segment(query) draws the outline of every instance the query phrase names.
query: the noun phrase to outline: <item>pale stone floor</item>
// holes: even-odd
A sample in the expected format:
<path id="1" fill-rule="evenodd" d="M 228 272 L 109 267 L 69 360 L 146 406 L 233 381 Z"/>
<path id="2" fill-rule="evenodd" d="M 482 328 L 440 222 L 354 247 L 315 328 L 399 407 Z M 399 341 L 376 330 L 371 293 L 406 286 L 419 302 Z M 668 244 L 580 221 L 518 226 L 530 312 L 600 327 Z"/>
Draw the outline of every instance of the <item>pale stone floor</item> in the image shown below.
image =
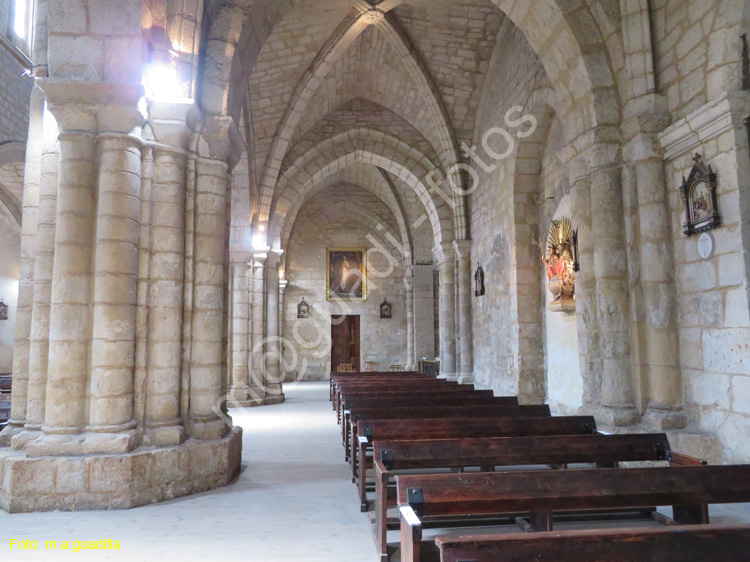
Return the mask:
<path id="1" fill-rule="evenodd" d="M 208 560 L 255 562 L 374 562 L 377 556 L 366 515 L 361 513 L 341 444 L 340 432 L 328 399 L 328 382 L 285 386 L 287 401 L 284 405 L 230 411 L 236 424 L 243 426 L 243 469 L 239 479 L 228 487 L 194 496 L 124 511 L 64 513 L 8 514 L 0 510 L 0 559 L 4 562 L 47 560 L 111 560 L 177 562 Z M 9 551 L 9 538 L 30 539 L 45 541 L 115 539 L 121 542 L 121 551 L 78 552 Z"/>
<path id="2" fill-rule="evenodd" d="M 255 562 L 374 562 L 377 558 L 367 516 L 360 513 L 355 487 L 351 484 L 349 466 L 344 462 L 339 429 L 328 399 L 328 382 L 285 386 L 287 401 L 284 405 L 232 411 L 235 423 L 244 427 L 243 470 L 238 479 L 228 487 L 194 496 L 124 511 L 64 513 L 8 514 L 0 510 L 0 561 L 70 560 L 111 560 L 177 562 L 208 560 Z M 122 546 L 120 551 L 44 551 L 45 540 L 68 541 L 99 540 L 107 538 L 118 540 Z M 750 505 L 718 506 L 711 509 L 713 523 L 733 524 L 750 522 Z M 10 539 L 33 539 L 41 542 L 37 551 L 9 550 Z M 389 532 L 389 542 L 398 540 L 397 532 Z M 644 526 L 641 521 L 617 526 Z M 566 524 L 557 528 L 577 528 L 577 524 Z M 508 526 L 503 532 L 518 530 Z"/>

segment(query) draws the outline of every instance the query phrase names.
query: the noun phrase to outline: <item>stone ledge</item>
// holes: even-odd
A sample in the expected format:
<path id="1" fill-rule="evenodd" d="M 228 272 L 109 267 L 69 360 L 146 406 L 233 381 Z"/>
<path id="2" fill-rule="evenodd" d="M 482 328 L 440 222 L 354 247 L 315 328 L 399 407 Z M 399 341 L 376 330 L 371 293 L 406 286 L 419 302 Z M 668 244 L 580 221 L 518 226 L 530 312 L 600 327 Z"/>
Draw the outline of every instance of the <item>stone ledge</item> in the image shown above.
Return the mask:
<path id="1" fill-rule="evenodd" d="M 130 453 L 108 455 L 29 457 L 23 452 L 4 448 L 0 449 L 0 508 L 11 513 L 21 512 L 126 509 L 176 498 L 213 489 L 227 485 L 239 472 L 242 446 L 242 429 L 236 426 L 223 439 L 211 441 L 190 439 L 178 446 L 159 448 L 140 448 Z"/>

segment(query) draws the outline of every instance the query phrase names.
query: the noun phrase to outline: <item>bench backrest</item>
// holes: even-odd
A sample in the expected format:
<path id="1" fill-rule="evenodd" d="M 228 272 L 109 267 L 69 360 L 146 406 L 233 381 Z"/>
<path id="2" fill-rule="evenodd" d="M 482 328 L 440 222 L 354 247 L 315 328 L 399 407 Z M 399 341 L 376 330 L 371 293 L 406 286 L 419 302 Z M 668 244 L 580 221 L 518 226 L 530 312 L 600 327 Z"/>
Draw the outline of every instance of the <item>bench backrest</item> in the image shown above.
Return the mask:
<path id="1" fill-rule="evenodd" d="M 400 420 L 367 420 L 359 424 L 358 435 L 366 438 L 370 441 L 390 440 L 470 438 L 539 435 L 571 435 L 596 433 L 597 427 L 593 416 L 535 417 L 518 416 L 513 417 L 489 418 L 485 417 L 471 418 L 442 418 L 410 419 L 408 425 Z"/>
<path id="2" fill-rule="evenodd" d="M 563 510 L 629 508 L 648 506 L 693 506 L 724 503 L 739 503 L 750 502 L 750 465 L 726 465 L 720 466 L 664 467 L 649 468 L 515 471 L 511 472 L 447 474 L 396 476 L 399 506 L 411 505 L 415 512 L 424 516 L 521 512 L 549 512 Z"/>
<path id="3" fill-rule="evenodd" d="M 529 562 L 645 562 L 655 560 L 687 562 L 736 562 L 747 559 L 750 551 L 750 526 L 740 527 L 687 526 L 661 529 L 596 530 L 521 534 L 438 537 L 434 540 L 441 552 L 441 562 Z"/>
<path id="4" fill-rule="evenodd" d="M 437 408 L 430 406 L 396 407 L 387 409 L 375 408 L 350 408 L 350 416 L 353 421 L 381 419 L 398 419 L 423 418 L 438 416 L 442 418 L 475 417 L 538 416 L 550 416 L 549 405 L 510 406 L 495 406 L 471 405 L 467 406 L 444 406 Z"/>
<path id="5" fill-rule="evenodd" d="M 620 462 L 653 461 L 665 461 L 670 448 L 666 433 L 649 434 L 540 436 L 456 439 L 409 441 L 376 441 L 374 445 L 374 458 L 382 462 L 385 467 L 392 470 L 407 469 L 476 466 L 567 464 L 580 463 L 593 463 L 612 464 Z"/>
<path id="6" fill-rule="evenodd" d="M 403 394 L 361 395 L 352 395 L 345 397 L 343 403 L 345 408 L 360 407 L 397 407 L 425 405 L 435 405 L 442 406 L 463 403 L 482 404 L 489 405 L 493 404 L 500 405 L 518 405 L 517 399 L 513 397 L 494 397 L 491 392 L 477 391 L 473 393 L 422 392 Z"/>

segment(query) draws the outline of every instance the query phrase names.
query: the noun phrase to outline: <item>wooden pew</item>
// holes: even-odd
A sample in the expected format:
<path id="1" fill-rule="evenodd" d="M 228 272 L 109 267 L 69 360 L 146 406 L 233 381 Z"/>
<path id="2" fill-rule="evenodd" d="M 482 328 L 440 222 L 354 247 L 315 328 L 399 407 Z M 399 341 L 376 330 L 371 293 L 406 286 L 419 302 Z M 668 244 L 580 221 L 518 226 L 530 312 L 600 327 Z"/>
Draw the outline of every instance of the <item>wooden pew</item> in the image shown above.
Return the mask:
<path id="1" fill-rule="evenodd" d="M 363 395 L 369 394 L 376 395 L 386 392 L 395 393 L 397 392 L 402 393 L 431 390 L 452 389 L 460 388 L 460 392 L 467 392 L 474 391 L 474 385 L 460 385 L 455 381 L 433 380 L 410 380 L 405 380 L 394 381 L 362 382 L 353 382 L 337 383 L 334 396 L 334 407 L 339 413 L 339 420 L 342 409 L 341 405 L 345 396 L 358 394 Z"/>
<path id="2" fill-rule="evenodd" d="M 356 408 L 349 410 L 344 423 L 346 457 L 347 461 L 352 450 L 356 449 L 355 439 L 358 429 L 359 420 L 394 419 L 406 420 L 433 417 L 437 415 L 443 418 L 528 416 L 551 416 L 549 405 L 512 405 L 502 406 L 492 405 L 488 406 L 476 405 L 461 405 L 458 401 L 455 405 L 436 407 L 428 405 L 388 408 L 384 409 L 375 407 L 369 408 Z M 404 425 L 409 425 L 406 421 Z"/>
<path id="3" fill-rule="evenodd" d="M 449 468 L 479 467 L 486 472 L 493 472 L 497 466 L 549 465 L 555 468 L 566 468 L 568 464 L 595 464 L 600 468 L 614 468 L 621 462 L 665 461 L 672 457 L 666 433 L 649 434 L 536 436 L 406 441 L 376 441 L 374 447 L 376 495 L 375 500 L 375 535 L 382 561 L 387 559 L 386 533 L 387 529 L 388 492 L 392 481 L 399 471 L 420 469 L 437 470 Z M 361 504 L 365 506 L 365 497 L 360 495 Z"/>
<path id="4" fill-rule="evenodd" d="M 444 384 L 439 385 L 435 384 L 413 385 L 406 383 L 392 386 L 388 390 L 368 387 L 354 387 L 344 386 L 338 394 L 336 401 L 338 405 L 338 412 L 337 417 L 342 426 L 342 442 L 347 448 L 349 435 L 351 409 L 344 409 L 343 405 L 346 398 L 356 396 L 406 396 L 410 394 L 421 393 L 444 394 L 454 396 L 468 396 L 477 392 L 472 385 Z M 369 409 L 377 409 L 377 405 Z M 403 406 L 402 410 L 411 406 Z"/>
<path id="5" fill-rule="evenodd" d="M 401 528 L 401 562 L 420 562 L 423 548 L 435 548 L 434 541 L 421 542 L 423 524 L 437 517 L 459 517 L 521 513 L 529 513 L 529 521 L 521 520 L 525 531 L 553 531 L 553 513 L 558 512 L 641 508 L 645 506 L 672 506 L 673 518 L 668 524 L 693 525 L 709 523 L 708 504 L 750 502 L 750 465 L 726 466 L 692 466 L 615 469 L 549 470 L 483 473 L 397 476 L 397 495 Z"/>
<path id="6" fill-rule="evenodd" d="M 526 534 L 521 533 L 450 537 L 437 537 L 435 541 L 440 553 L 441 562 L 573 562 L 735 562 L 748 559 L 750 551 L 750 527 L 719 527 L 698 525 L 660 529 L 649 528 L 621 530 L 575 531 Z"/>
<path id="7" fill-rule="evenodd" d="M 352 453 L 356 458 L 352 460 L 357 467 L 358 473 L 357 482 L 360 487 L 366 487 L 367 454 L 375 441 L 388 440 L 408 441 L 413 440 L 494 437 L 516 437 L 536 435 L 576 435 L 593 434 L 597 432 L 594 416 L 532 417 L 517 416 L 519 417 L 481 418 L 440 418 L 410 419 L 408 424 L 404 424 L 402 420 L 369 420 L 359 423 L 353 442 Z M 361 497 L 365 490 L 360 490 Z"/>
<path id="8" fill-rule="evenodd" d="M 12 379 L 12 375 L 9 373 L 0 373 L 0 393 L 10 393 L 11 391 Z"/>
<path id="9" fill-rule="evenodd" d="M 374 381 L 380 379 L 399 380 L 409 378 L 416 380 L 423 380 L 427 379 L 436 380 L 435 377 L 414 372 L 395 373 L 393 372 L 366 372 L 362 373 L 332 373 L 329 380 L 330 389 L 329 392 L 329 400 L 333 401 L 334 389 L 338 381 L 350 381 L 352 382 L 368 380 Z"/>

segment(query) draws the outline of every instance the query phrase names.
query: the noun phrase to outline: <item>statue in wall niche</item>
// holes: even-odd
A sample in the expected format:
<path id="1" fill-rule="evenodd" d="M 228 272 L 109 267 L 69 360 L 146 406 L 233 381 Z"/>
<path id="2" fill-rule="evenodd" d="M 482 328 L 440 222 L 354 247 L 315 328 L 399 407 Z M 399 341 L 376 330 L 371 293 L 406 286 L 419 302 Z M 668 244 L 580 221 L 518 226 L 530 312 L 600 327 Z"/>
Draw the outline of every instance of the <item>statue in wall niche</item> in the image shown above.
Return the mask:
<path id="1" fill-rule="evenodd" d="M 546 270 L 549 289 L 555 299 L 548 306 L 548 310 L 568 312 L 575 310 L 575 277 L 578 267 L 577 231 L 573 229 L 570 219 L 566 218 L 561 218 L 551 221 L 546 250 L 543 254 L 542 259 Z"/>

